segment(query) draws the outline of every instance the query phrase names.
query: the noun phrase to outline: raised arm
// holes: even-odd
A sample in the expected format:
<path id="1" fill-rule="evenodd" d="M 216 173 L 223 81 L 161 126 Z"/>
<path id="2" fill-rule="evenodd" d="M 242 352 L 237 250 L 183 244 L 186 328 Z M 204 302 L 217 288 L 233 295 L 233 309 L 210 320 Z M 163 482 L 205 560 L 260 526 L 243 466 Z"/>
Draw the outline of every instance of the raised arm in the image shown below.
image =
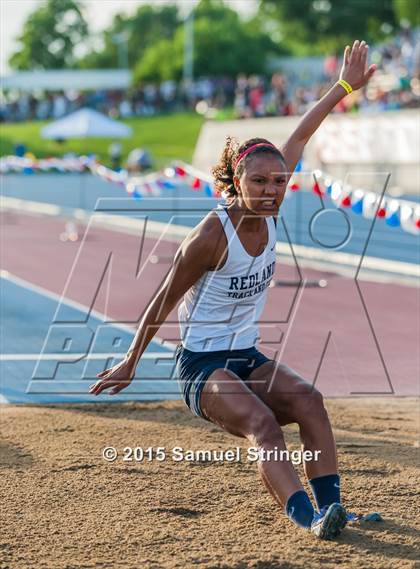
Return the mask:
<path id="1" fill-rule="evenodd" d="M 297 127 L 282 148 L 282 152 L 285 158 L 290 178 L 298 161 L 301 158 L 305 145 L 337 103 L 347 95 L 346 89 L 337 82 L 331 88 L 311 109 L 304 114 Z M 376 65 L 367 66 L 368 46 L 365 42 L 356 40 L 353 44 L 352 48 L 346 46 L 344 53 L 343 63 L 339 79 L 343 80 L 349 84 L 354 91 L 366 85 L 376 70 Z"/>
<path id="2" fill-rule="evenodd" d="M 193 230 L 183 242 L 175 255 L 174 262 L 162 285 L 149 304 L 143 315 L 132 343 L 124 359 L 113 367 L 98 374 L 99 380 L 89 388 L 90 394 L 97 395 L 106 389 L 111 388 L 110 395 L 117 393 L 129 385 L 134 376 L 139 359 L 156 333 L 187 290 L 208 270 L 218 264 L 222 252 L 223 242 L 220 238 L 223 231 L 220 222 L 213 217 L 208 217 Z"/>

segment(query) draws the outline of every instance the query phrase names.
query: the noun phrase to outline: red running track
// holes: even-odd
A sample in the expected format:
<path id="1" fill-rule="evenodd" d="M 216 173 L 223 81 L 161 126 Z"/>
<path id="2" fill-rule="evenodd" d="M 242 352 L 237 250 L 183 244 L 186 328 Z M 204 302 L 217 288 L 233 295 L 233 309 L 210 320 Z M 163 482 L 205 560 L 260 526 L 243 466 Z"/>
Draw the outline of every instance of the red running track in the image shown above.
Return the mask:
<path id="1" fill-rule="evenodd" d="M 353 279 L 310 269 L 301 269 L 303 279 L 327 279 L 327 288 L 293 287 L 277 287 L 269 289 L 269 299 L 261 321 L 261 350 L 294 368 L 328 396 L 396 394 L 401 395 L 418 395 L 419 325 L 419 295 L 417 289 L 401 285 L 359 281 L 359 288 Z M 171 241 L 125 234 L 97 227 L 89 230 L 86 240 L 73 243 L 59 241 L 59 234 L 64 230 L 64 222 L 58 218 L 19 214 L 2 214 L 3 229 L 2 268 L 23 279 L 106 314 L 114 321 L 131 323 L 134 328 L 152 295 L 158 288 L 170 266 L 178 244 Z M 178 326 L 175 310 L 158 333 L 158 337 L 178 342 Z M 297 279 L 297 269 L 284 264 L 278 258 L 275 278 L 282 280 Z M 166 261 L 157 265 L 146 261 L 151 253 L 165 257 Z"/>

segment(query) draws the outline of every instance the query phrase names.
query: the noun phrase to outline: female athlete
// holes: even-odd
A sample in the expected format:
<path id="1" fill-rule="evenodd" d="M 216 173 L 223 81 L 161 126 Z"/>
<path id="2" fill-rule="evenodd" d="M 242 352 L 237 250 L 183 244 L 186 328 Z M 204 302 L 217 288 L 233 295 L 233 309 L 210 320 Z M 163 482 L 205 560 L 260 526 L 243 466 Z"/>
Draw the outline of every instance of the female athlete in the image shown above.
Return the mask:
<path id="1" fill-rule="evenodd" d="M 124 361 L 97 375 L 99 380 L 90 387 L 90 393 L 97 395 L 111 387 L 110 395 L 118 393 L 132 381 L 138 361 L 159 327 L 183 297 L 178 313 L 182 342 L 176 349 L 177 371 L 185 402 L 193 413 L 216 424 L 233 435 L 244 437 L 261 452 L 258 468 L 268 490 L 292 522 L 311 531 L 320 538 L 331 539 L 339 534 L 347 522 L 347 514 L 340 502 L 340 487 L 334 438 L 321 393 L 291 369 L 267 357 L 257 350 L 258 324 L 275 266 L 276 221 L 289 179 L 307 142 L 325 118 L 348 92 L 364 87 L 374 73 L 375 65 L 367 66 L 368 45 L 363 41 L 355 41 L 352 47 L 346 47 L 339 81 L 304 115 L 296 129 L 280 150 L 262 137 L 248 140 L 238 148 L 228 139 L 219 164 L 213 170 L 216 185 L 227 199 L 227 204 L 216 207 L 191 231 L 178 250 L 171 268 L 163 284 L 148 306 Z M 315 510 L 291 463 L 276 459 L 275 451 L 287 451 L 281 426 L 297 422 L 304 451 L 318 451 L 318 460 L 304 462 L 305 471 L 317 506 Z"/>

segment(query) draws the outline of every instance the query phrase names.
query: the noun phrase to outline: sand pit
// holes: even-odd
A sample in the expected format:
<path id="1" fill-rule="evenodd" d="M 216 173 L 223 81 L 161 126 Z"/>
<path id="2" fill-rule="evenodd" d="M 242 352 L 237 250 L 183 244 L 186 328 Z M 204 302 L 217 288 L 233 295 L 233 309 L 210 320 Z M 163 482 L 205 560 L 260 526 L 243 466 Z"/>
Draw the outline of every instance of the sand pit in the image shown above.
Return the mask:
<path id="1" fill-rule="evenodd" d="M 259 479 L 256 464 L 247 461 L 243 453 L 240 462 L 172 461 L 172 448 L 222 450 L 239 447 L 245 453 L 248 442 L 228 435 L 213 425 L 194 417 L 181 402 L 38 406 L 1 406 L 1 475 L 2 530 L 0 538 L 0 568 L 72 569 L 77 568 L 164 569 L 197 567 L 220 569 L 288 569 L 320 567 L 377 568 L 414 568 L 419 557 L 419 512 L 416 506 L 418 475 L 418 401 L 412 398 L 379 398 L 375 399 L 328 399 L 327 403 L 338 444 L 344 501 L 349 510 L 360 514 L 379 510 L 385 521 L 352 525 L 334 542 L 324 542 L 295 527 L 287 520 L 268 494 Z M 140 462 L 123 460 L 123 447 L 154 447 L 153 459 Z M 297 426 L 286 427 L 286 437 L 291 449 L 299 449 Z M 100 454 L 105 446 L 114 446 L 120 455 L 115 462 L 106 462 Z M 164 447 L 167 459 L 160 461 L 157 447 Z"/>

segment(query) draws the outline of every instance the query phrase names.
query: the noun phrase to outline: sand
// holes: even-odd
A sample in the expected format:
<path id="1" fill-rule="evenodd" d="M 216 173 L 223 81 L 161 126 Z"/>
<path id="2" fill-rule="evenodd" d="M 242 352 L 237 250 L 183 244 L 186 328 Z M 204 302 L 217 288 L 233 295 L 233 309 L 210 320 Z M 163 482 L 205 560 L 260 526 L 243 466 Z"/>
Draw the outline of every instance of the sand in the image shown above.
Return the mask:
<path id="1" fill-rule="evenodd" d="M 344 501 L 349 510 L 360 514 L 379 510 L 385 521 L 352 525 L 334 542 L 321 541 L 288 521 L 260 482 L 256 466 L 246 460 L 247 441 L 226 434 L 211 424 L 194 417 L 181 402 L 37 406 L 1 405 L 1 502 L 0 567 L 48 569 L 98 568 L 151 569 L 172 568 L 289 569 L 319 567 L 370 568 L 414 568 L 419 557 L 419 535 L 416 531 L 420 516 L 416 503 L 418 476 L 418 401 L 412 398 L 353 399 L 327 399 L 327 404 L 338 444 Z M 245 453 L 240 462 L 173 462 L 172 447 L 187 449 L 228 449 L 238 447 Z M 155 457 L 153 461 L 131 462 L 122 460 L 123 448 L 136 447 L 155 447 Z M 285 428 L 290 449 L 299 449 L 297 429 L 295 425 Z M 101 455 L 102 449 L 110 444 L 121 454 L 115 462 L 106 462 Z M 167 460 L 158 461 L 156 447 L 165 447 Z"/>

